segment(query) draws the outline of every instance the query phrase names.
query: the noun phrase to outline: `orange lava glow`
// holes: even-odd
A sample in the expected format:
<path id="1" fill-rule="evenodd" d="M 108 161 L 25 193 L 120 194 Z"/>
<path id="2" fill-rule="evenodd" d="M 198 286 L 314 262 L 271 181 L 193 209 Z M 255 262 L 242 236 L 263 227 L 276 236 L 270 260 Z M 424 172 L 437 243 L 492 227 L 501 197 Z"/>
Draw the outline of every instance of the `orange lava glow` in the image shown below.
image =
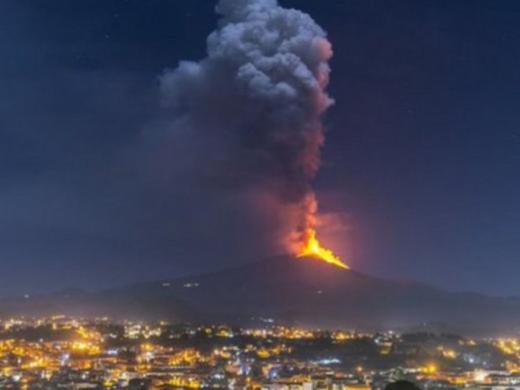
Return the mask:
<path id="1" fill-rule="evenodd" d="M 297 256 L 298 258 L 305 257 L 311 257 L 315 259 L 323 261 L 340 268 L 345 269 L 349 269 L 348 265 L 343 262 L 339 257 L 334 254 L 332 250 L 323 247 L 320 243 L 316 236 L 316 232 L 313 228 L 307 232 L 307 239 L 303 246 L 300 250 Z"/>

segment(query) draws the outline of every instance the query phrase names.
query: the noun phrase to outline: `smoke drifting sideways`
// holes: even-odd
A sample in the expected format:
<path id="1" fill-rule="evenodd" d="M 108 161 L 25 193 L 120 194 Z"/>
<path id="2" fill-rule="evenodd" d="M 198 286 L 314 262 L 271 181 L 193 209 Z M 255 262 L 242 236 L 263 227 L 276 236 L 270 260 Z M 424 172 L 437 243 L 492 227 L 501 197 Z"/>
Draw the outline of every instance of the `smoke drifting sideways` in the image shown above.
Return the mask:
<path id="1" fill-rule="evenodd" d="M 170 114 L 170 127 L 175 136 L 188 138 L 200 148 L 184 164 L 197 167 L 199 175 L 223 188 L 243 195 L 251 212 L 267 223 L 273 249 L 298 254 L 313 233 L 318 222 L 316 197 L 310 183 L 320 167 L 320 151 L 324 143 L 324 128 L 319 118 L 333 102 L 326 92 L 330 70 L 328 62 L 332 55 L 332 49 L 325 32 L 309 15 L 294 9 L 284 9 L 274 0 L 221 0 L 215 8 L 220 17 L 218 28 L 207 37 L 207 57 L 197 62 L 181 61 L 177 68 L 165 71 L 160 80 L 161 93 L 165 107 Z"/>

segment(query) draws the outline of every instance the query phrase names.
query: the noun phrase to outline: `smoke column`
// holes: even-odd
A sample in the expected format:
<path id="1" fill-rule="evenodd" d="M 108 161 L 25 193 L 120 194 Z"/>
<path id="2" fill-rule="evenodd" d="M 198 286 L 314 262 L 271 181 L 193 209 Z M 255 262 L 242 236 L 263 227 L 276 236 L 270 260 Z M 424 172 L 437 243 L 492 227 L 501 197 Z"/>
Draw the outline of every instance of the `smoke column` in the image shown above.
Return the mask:
<path id="1" fill-rule="evenodd" d="M 186 128 L 196 137 L 201 136 L 206 139 L 204 150 L 197 152 L 204 162 L 203 174 L 233 191 L 243 191 L 259 209 L 270 208 L 270 215 L 276 215 L 278 226 L 275 239 L 287 253 L 298 254 L 315 233 L 318 205 L 310 183 L 320 167 L 320 150 L 324 142 L 324 131 L 320 117 L 333 102 L 325 90 L 329 80 L 328 60 L 332 57 L 332 49 L 324 31 L 310 16 L 297 10 L 280 8 L 276 0 L 221 0 L 215 8 L 220 17 L 218 28 L 207 37 L 207 57 L 197 62 L 183 61 L 174 69 L 165 71 L 160 80 L 164 103 L 174 118 L 175 126 Z"/>

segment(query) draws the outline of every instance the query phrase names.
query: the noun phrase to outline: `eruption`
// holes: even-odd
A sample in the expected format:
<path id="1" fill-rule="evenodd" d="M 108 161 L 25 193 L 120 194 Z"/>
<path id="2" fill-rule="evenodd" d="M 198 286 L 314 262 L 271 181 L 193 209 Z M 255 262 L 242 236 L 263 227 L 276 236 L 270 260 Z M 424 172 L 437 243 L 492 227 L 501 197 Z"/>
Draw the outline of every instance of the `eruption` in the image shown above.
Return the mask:
<path id="1" fill-rule="evenodd" d="M 345 269 L 349 268 L 339 257 L 334 254 L 332 250 L 322 247 L 316 236 L 316 230 L 310 229 L 307 233 L 308 236 L 304 244 L 299 253 L 298 257 L 311 257 L 319 259 L 336 266 Z"/>
<path id="2" fill-rule="evenodd" d="M 339 257 L 335 255 L 333 251 L 322 246 L 318 239 L 316 230 L 318 206 L 314 193 L 310 192 L 308 195 L 305 203 L 306 213 L 302 214 L 304 226 L 299 227 L 292 239 L 294 243 L 291 252 L 299 258 L 311 258 L 321 260 L 337 267 L 345 269 L 350 269 Z"/>
<path id="3" fill-rule="evenodd" d="M 317 237 L 318 206 L 315 194 L 310 185 L 320 166 L 320 152 L 324 142 L 324 130 L 320 117 L 333 102 L 325 90 L 329 80 L 328 60 L 332 57 L 332 49 L 324 31 L 310 16 L 297 10 L 280 8 L 276 0 L 220 0 L 215 11 L 221 15 L 218 27 L 207 39 L 207 57 L 198 62 L 182 61 L 176 69 L 166 71 L 161 78 L 161 86 L 165 102 L 173 114 L 172 127 L 182 134 L 188 130 L 190 143 L 199 138 L 205 149 L 191 159 L 207 181 L 250 197 L 253 202 L 260 197 L 269 198 L 269 210 L 263 205 L 257 208 L 272 217 L 264 231 L 273 235 L 270 240 L 274 250 L 282 249 L 298 257 L 312 257 L 343 268 L 349 268 L 331 251 L 322 247 Z"/>

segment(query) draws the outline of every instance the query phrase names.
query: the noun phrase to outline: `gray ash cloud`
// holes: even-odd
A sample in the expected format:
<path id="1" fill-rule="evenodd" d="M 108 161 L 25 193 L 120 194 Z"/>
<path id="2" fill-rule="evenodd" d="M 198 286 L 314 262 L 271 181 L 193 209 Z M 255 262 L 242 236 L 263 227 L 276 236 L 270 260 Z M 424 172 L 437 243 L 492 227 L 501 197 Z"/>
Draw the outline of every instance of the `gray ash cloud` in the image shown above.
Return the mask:
<path id="1" fill-rule="evenodd" d="M 215 8 L 220 17 L 218 28 L 207 37 L 207 56 L 199 61 L 183 61 L 174 69 L 165 71 L 160 80 L 164 103 L 170 115 L 168 130 L 174 153 L 179 154 L 183 144 L 195 145 L 195 154 L 187 159 L 183 168 L 216 185 L 243 195 L 250 207 L 257 208 L 259 216 L 272 233 L 275 246 L 283 245 L 287 249 L 288 239 L 301 240 L 310 225 L 315 223 L 316 203 L 310 183 L 320 166 L 320 151 L 324 141 L 324 129 L 319 118 L 333 102 L 325 91 L 329 76 L 328 62 L 333 52 L 324 31 L 310 16 L 297 10 L 281 8 L 275 0 L 221 0 Z"/>

